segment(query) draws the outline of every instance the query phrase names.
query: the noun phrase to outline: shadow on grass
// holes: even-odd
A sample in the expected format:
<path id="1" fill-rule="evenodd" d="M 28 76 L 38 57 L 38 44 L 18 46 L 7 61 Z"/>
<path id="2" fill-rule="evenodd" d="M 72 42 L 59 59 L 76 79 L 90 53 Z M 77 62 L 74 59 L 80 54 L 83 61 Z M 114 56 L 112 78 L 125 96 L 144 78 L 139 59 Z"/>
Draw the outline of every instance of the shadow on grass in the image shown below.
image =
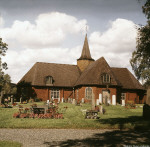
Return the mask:
<path id="1" fill-rule="evenodd" d="M 115 146 L 132 145 L 150 145 L 150 130 L 148 131 L 122 131 L 116 130 L 114 131 L 108 131 L 104 133 L 101 133 L 95 134 L 92 136 L 88 138 L 82 139 L 67 140 L 65 141 L 45 142 L 43 143 L 50 147 L 57 146 L 66 147 L 75 146 L 79 146 L 83 147 L 83 146 L 87 147 L 104 146 Z M 59 138 L 59 133 L 58 136 Z M 69 135 L 68 133 L 67 135 Z"/>
<path id="2" fill-rule="evenodd" d="M 118 125 L 118 127 L 117 128 L 121 130 L 124 129 L 132 129 L 139 130 L 144 129 L 142 130 L 149 129 L 150 127 L 150 120 L 147 120 L 142 117 L 143 116 L 130 116 L 127 118 L 115 118 L 103 119 L 95 120 L 101 123 L 102 124 L 108 124 L 112 126 L 113 129 L 113 126 Z M 142 125 L 142 129 L 141 127 Z"/>

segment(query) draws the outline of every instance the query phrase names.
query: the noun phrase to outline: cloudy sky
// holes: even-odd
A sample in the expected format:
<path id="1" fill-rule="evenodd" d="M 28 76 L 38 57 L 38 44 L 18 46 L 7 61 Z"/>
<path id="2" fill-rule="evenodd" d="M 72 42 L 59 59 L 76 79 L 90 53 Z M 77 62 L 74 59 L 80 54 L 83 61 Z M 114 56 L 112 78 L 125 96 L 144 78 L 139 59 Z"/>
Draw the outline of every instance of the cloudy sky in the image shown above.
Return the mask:
<path id="1" fill-rule="evenodd" d="M 86 25 L 89 30 L 87 31 L 91 55 L 96 60 L 103 55 L 111 67 L 125 67 L 132 71 L 129 61 L 136 46 L 136 37 L 137 33 L 136 28 L 137 25 L 146 23 L 146 19 L 141 8 L 145 1 L 143 0 L 139 4 L 138 0 L 0 0 L 0 36 L 8 45 L 7 55 L 2 59 L 8 63 L 8 69 L 6 72 L 11 76 L 12 82 L 17 83 L 30 68 L 37 62 L 61 63 L 64 64 L 76 64 L 76 60 L 80 57 L 86 31 Z"/>

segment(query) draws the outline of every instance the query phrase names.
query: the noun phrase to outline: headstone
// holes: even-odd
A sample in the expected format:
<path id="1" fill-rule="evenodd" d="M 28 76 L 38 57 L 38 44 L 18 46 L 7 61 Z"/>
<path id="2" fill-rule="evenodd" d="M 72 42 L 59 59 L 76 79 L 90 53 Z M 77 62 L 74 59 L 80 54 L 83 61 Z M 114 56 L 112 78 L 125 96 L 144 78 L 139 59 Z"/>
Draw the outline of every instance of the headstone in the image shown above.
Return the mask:
<path id="1" fill-rule="evenodd" d="M 68 103 L 70 103 L 71 99 L 69 97 L 68 99 Z"/>
<path id="2" fill-rule="evenodd" d="M 20 103 L 22 103 L 22 96 L 20 99 Z"/>
<path id="3" fill-rule="evenodd" d="M 99 99 L 96 100 L 96 105 L 99 105 Z"/>
<path id="4" fill-rule="evenodd" d="M 81 102 L 84 103 L 84 99 L 83 97 Z"/>
<path id="5" fill-rule="evenodd" d="M 9 103 L 11 99 L 9 96 L 8 99 Z"/>
<path id="6" fill-rule="evenodd" d="M 74 104 L 76 104 L 76 100 L 74 99 L 73 98 L 72 104 L 76 105 Z"/>
<path id="7" fill-rule="evenodd" d="M 92 96 L 92 110 L 95 110 L 95 97 L 93 93 Z"/>
<path id="8" fill-rule="evenodd" d="M 101 105 L 100 104 L 99 109 L 100 114 L 103 114 L 103 106 Z"/>
<path id="9" fill-rule="evenodd" d="M 47 100 L 47 104 L 49 104 L 49 100 Z"/>
<path id="10" fill-rule="evenodd" d="M 150 119 L 150 85 L 147 90 L 146 104 L 143 106 L 143 117 L 147 119 Z"/>
<path id="11" fill-rule="evenodd" d="M 11 97 L 11 104 L 13 104 L 13 97 Z"/>
<path id="12" fill-rule="evenodd" d="M 116 95 L 112 95 L 112 105 L 116 105 Z"/>
<path id="13" fill-rule="evenodd" d="M 99 97 L 99 103 L 102 104 L 102 94 L 100 92 Z"/>
<path id="14" fill-rule="evenodd" d="M 125 101 L 126 100 L 122 99 L 122 106 L 125 106 Z"/>
<path id="15" fill-rule="evenodd" d="M 58 104 L 60 102 L 60 98 L 58 98 Z"/>
<path id="16" fill-rule="evenodd" d="M 63 96 L 61 101 L 63 104 L 64 100 L 64 99 Z"/>
<path id="17" fill-rule="evenodd" d="M 108 97 L 106 96 L 104 100 L 105 102 L 104 101 L 105 105 L 108 105 Z"/>

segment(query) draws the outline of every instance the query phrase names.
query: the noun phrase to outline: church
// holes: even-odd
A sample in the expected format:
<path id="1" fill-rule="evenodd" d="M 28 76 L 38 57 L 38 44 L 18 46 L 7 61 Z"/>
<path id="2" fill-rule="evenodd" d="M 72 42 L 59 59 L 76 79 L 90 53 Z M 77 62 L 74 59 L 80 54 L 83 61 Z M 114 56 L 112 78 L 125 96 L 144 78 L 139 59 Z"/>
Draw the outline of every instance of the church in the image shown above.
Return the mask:
<path id="1" fill-rule="evenodd" d="M 88 43 L 87 34 L 86 34 L 81 55 L 77 60 L 77 65 L 63 64 L 50 63 L 36 62 L 33 66 L 24 76 L 18 83 L 18 92 L 22 97 L 25 90 L 27 100 L 28 99 L 33 98 L 37 98 L 43 100 L 41 101 L 53 100 L 57 102 L 69 101 L 74 99 L 78 102 L 91 102 L 93 96 L 96 102 L 98 99 L 100 103 L 105 103 L 107 102 L 111 104 L 116 103 L 122 103 L 122 100 L 124 100 L 126 104 L 129 100 L 135 103 L 144 103 L 144 98 L 145 90 L 140 83 L 134 76 L 127 68 L 115 67 L 110 67 L 104 57 L 102 57 L 95 61 L 91 56 L 89 47 Z"/>

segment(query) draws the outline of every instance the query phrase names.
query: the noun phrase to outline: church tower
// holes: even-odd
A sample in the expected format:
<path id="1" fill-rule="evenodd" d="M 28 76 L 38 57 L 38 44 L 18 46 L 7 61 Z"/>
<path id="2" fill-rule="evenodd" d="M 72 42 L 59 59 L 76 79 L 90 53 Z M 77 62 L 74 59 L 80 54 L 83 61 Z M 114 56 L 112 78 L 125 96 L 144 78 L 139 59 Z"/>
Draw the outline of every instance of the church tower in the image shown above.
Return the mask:
<path id="1" fill-rule="evenodd" d="M 95 60 L 91 58 L 91 56 L 90 52 L 87 38 L 87 34 L 86 34 L 83 47 L 81 56 L 78 60 L 77 58 L 77 65 L 81 71 L 82 72 L 85 70 L 88 65 L 95 61 Z"/>

